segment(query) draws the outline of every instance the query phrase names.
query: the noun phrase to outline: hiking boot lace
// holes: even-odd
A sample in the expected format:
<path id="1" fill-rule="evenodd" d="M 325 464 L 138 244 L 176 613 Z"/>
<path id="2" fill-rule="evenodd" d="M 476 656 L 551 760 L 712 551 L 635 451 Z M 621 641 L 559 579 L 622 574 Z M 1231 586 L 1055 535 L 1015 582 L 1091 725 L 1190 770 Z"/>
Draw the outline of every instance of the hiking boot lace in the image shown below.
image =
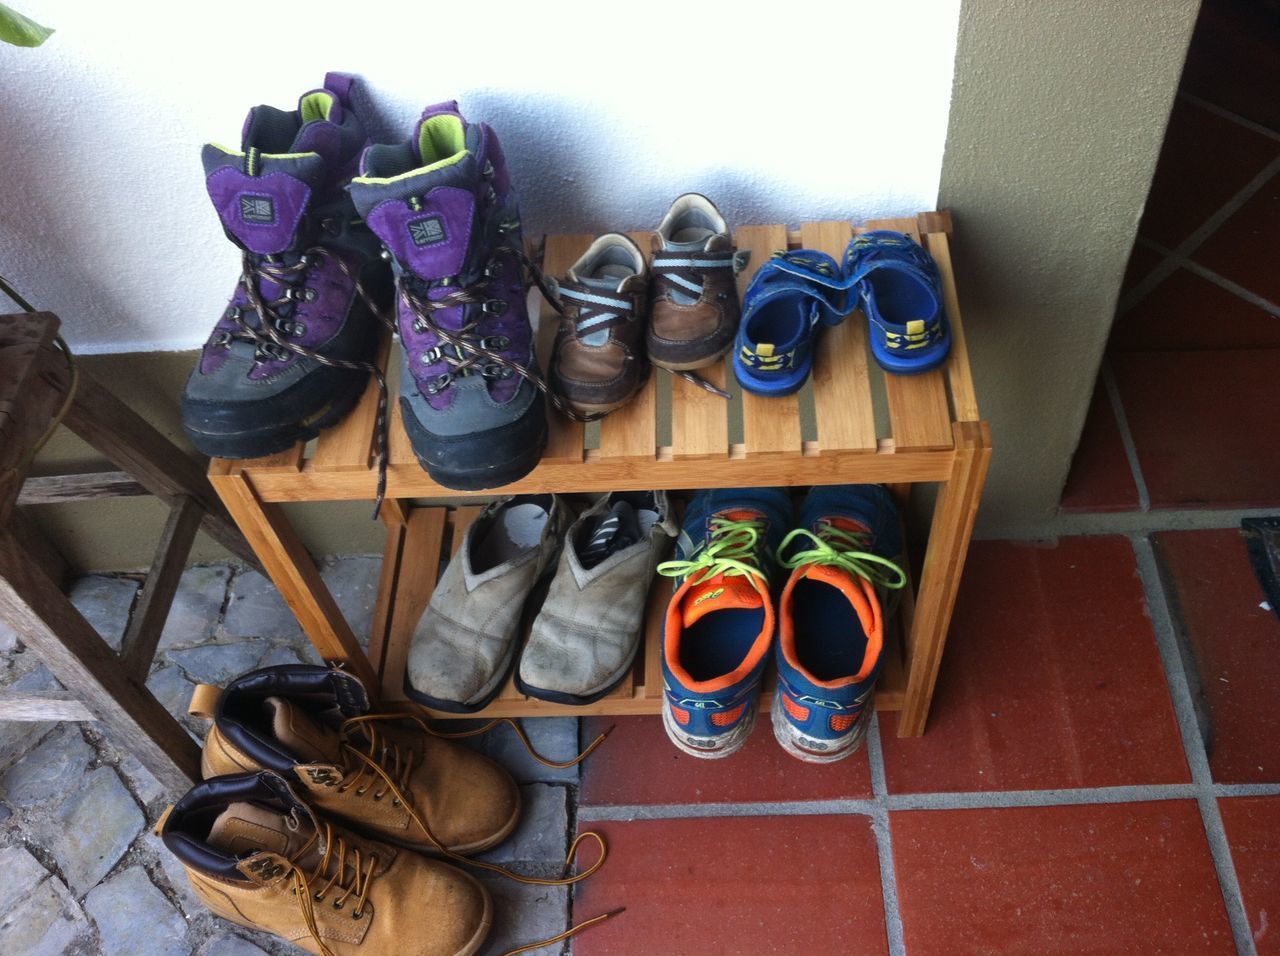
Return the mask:
<path id="1" fill-rule="evenodd" d="M 778 548 L 777 557 L 780 565 L 791 570 L 804 565 L 825 565 L 838 567 L 879 587 L 892 590 L 903 588 L 907 582 L 905 573 L 899 564 L 865 549 L 872 539 L 868 533 L 844 530 L 826 519 L 819 521 L 817 533 L 804 529 L 795 529 L 785 536 Z M 792 542 L 807 538 L 812 547 L 783 556 Z"/>
<path id="2" fill-rule="evenodd" d="M 374 431 L 378 472 L 374 518 L 378 515 L 385 496 L 387 476 L 389 435 L 388 394 L 385 375 L 376 363 L 345 359 L 325 355 L 290 339 L 301 332 L 299 324 L 280 314 L 280 308 L 301 298 L 306 300 L 310 291 L 301 281 L 321 257 L 330 257 L 350 280 L 370 311 L 381 323 L 394 332 L 394 321 L 381 311 L 356 274 L 340 255 L 324 247 L 314 246 L 305 250 L 296 262 L 287 264 L 270 257 L 258 257 L 247 251 L 242 254 L 242 274 L 239 280 L 245 291 L 250 309 L 230 308 L 226 316 L 236 323 L 237 331 L 216 339 L 215 344 L 227 346 L 235 339 L 253 342 L 256 346 L 255 359 L 266 357 L 279 360 L 293 353 L 330 367 L 367 372 L 374 377 L 378 388 L 378 405 Z M 262 279 L 276 282 L 285 289 L 281 296 L 268 300 L 263 297 L 258 284 Z M 254 326 L 247 321 L 247 311 L 257 316 L 258 324 Z"/>
<path id="3" fill-rule="evenodd" d="M 443 739 L 456 739 L 480 735 L 500 723 L 509 723 L 533 758 L 550 768 L 565 769 L 580 763 L 607 737 L 612 728 L 599 735 L 587 748 L 571 760 L 558 762 L 546 759 L 535 750 L 522 728 L 511 718 L 495 719 L 474 730 L 447 733 L 435 730 L 415 712 L 405 712 L 357 715 L 344 721 L 339 730 L 344 751 L 356 761 L 357 774 L 339 789 L 340 793 L 354 786 L 356 795 L 361 796 L 377 783 L 379 787 L 371 797 L 377 801 L 392 793 L 393 806 L 402 807 L 437 851 L 457 863 L 490 871 L 520 883 L 547 886 L 576 884 L 592 876 L 606 862 L 607 844 L 597 831 L 583 831 L 572 841 L 559 878 L 544 878 L 521 874 L 500 865 L 472 859 L 453 852 L 438 839 L 412 801 L 409 783 L 413 767 L 413 755 L 380 734 L 375 725 L 380 722 L 408 720 L 430 735 Z M 585 929 L 620 913 L 620 909 L 585 920 L 554 937 L 538 941 L 508 952 L 503 956 L 512 956 L 570 938 Z M 576 858 L 580 844 L 587 838 L 593 838 L 599 848 L 599 858 L 583 872 L 567 875 Z M 353 736 L 363 737 L 364 747 L 352 742 Z M 359 787 L 367 772 L 369 783 Z"/>
<path id="4" fill-rule="evenodd" d="M 339 836 L 335 839 L 331 824 L 321 821 L 324 831 L 322 856 L 308 877 L 298 862 L 320 838 L 320 830 L 316 831 L 303 847 L 288 859 L 294 884 L 293 892 L 298 898 L 299 908 L 306 926 L 319 949 L 321 956 L 334 956 L 323 940 L 314 912 L 314 903 L 323 901 L 331 890 L 338 891 L 331 904 L 335 910 L 342 910 L 347 899 L 354 895 L 356 899 L 350 916 L 353 920 L 362 920 L 378 860 L 377 854 L 370 854 L 366 866 L 362 851 L 357 847 L 347 847 L 345 837 Z M 343 878 L 349 866 L 352 872 L 350 884 L 344 884 Z M 318 892 L 312 888 L 320 881 L 324 881 Z M 332 868 L 332 873 L 326 878 L 326 872 Z"/>
<path id="5" fill-rule="evenodd" d="M 688 560 L 671 560 L 660 563 L 655 570 L 661 575 L 676 578 L 691 577 L 691 583 L 696 584 L 722 574 L 728 576 L 749 576 L 758 579 L 757 586 L 767 589 L 765 574 L 759 565 L 758 544 L 765 527 L 763 520 L 743 519 L 730 519 L 718 516 L 711 516 L 709 539 L 705 547 Z"/>

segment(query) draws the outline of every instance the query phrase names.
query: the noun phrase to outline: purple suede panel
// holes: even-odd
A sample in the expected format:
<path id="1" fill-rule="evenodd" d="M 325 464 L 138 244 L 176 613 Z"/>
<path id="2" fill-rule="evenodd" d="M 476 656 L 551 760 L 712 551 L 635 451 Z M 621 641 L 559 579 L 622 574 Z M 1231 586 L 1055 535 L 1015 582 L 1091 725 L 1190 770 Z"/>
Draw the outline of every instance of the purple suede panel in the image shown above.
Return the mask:
<path id="1" fill-rule="evenodd" d="M 350 108 L 352 103 L 353 88 L 359 80 L 355 75 L 342 72 L 331 71 L 326 73 L 324 80 L 324 89 L 334 94 L 343 106 Z M 334 121 L 341 121 L 336 117 Z"/>
<path id="2" fill-rule="evenodd" d="M 342 138 L 340 128 L 331 122 L 320 120 L 307 123 L 302 127 L 291 148 L 291 152 L 316 152 L 323 160 L 327 170 L 332 171 L 342 160 Z M 325 184 L 332 186 L 332 181 Z"/>
<path id="3" fill-rule="evenodd" d="M 286 173 L 276 172 L 252 178 L 233 166 L 224 166 L 212 173 L 207 180 L 208 192 L 225 227 L 249 250 L 261 254 L 278 254 L 292 247 L 295 232 L 310 199 L 311 189 L 305 182 Z"/>
<path id="4" fill-rule="evenodd" d="M 456 275 L 462 270 L 470 243 L 476 208 L 475 197 L 469 190 L 441 185 L 429 191 L 422 199 L 422 209 L 414 210 L 404 200 L 389 200 L 378 205 L 367 217 L 367 223 L 402 265 L 421 278 L 432 281 Z"/>

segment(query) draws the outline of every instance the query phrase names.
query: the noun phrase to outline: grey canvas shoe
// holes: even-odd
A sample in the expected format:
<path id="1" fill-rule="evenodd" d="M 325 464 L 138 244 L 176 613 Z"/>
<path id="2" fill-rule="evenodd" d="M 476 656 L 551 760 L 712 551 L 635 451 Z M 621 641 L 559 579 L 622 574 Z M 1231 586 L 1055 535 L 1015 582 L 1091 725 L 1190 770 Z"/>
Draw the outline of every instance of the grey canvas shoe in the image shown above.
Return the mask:
<path id="1" fill-rule="evenodd" d="M 588 704 L 608 694 L 624 677 L 632 665 L 641 638 L 646 600 L 657 564 L 664 556 L 678 530 L 665 491 L 614 493 L 603 498 L 570 528 L 549 592 L 535 620 L 515 680 L 523 694 L 566 704 Z"/>
<path id="2" fill-rule="evenodd" d="M 439 710 L 467 713 L 484 708 L 501 689 L 512 667 L 519 641 L 522 610 L 538 584 L 554 567 L 565 532 L 575 517 L 569 505 L 559 496 L 546 494 L 505 497 L 492 502 L 467 529 L 462 544 L 443 574 L 413 635 L 405 682 L 405 693 L 413 700 Z"/>

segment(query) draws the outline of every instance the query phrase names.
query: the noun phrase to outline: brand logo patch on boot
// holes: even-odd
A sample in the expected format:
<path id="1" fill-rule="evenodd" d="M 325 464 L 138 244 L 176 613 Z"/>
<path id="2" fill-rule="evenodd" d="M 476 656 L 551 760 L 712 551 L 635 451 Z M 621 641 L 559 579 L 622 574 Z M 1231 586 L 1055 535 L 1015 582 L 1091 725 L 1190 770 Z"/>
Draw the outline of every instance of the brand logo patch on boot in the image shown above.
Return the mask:
<path id="1" fill-rule="evenodd" d="M 447 237 L 442 219 L 438 216 L 430 216 L 412 221 L 408 225 L 411 237 L 415 245 L 420 247 L 437 244 L 446 241 Z"/>
<path id="2" fill-rule="evenodd" d="M 240 195 L 240 211 L 241 217 L 245 222 L 263 224 L 273 224 L 277 221 L 272 198 L 267 196 Z"/>

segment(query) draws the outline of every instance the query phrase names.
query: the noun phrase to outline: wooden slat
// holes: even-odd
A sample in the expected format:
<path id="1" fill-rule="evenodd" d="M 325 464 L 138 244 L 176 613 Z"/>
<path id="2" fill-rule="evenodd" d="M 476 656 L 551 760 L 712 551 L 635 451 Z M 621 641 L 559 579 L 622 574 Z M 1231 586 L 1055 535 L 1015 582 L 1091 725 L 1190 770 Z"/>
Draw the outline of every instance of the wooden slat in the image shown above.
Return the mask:
<path id="1" fill-rule="evenodd" d="M 91 721 L 95 719 L 92 713 L 71 691 L 22 692 L 8 690 L 0 692 L 0 721 Z"/>
<path id="2" fill-rule="evenodd" d="M 583 425 L 567 418 L 548 403 L 548 440 L 543 460 L 581 462 L 583 458 Z M 589 234 L 550 236 L 546 238 L 543 269 L 548 276 L 561 277 L 585 251 L 593 239 Z M 550 356 L 559 322 L 559 316 L 547 302 L 540 304 L 538 336 L 538 356 L 540 368 L 545 372 L 550 366 Z"/>
<path id="3" fill-rule="evenodd" d="M 415 508 L 410 512 L 401 556 L 397 587 L 381 674 L 382 691 L 387 700 L 404 699 L 403 688 L 408 656 L 414 631 L 429 601 L 437 582 L 447 513 L 444 508 Z"/>
<path id="4" fill-rule="evenodd" d="M 868 334 L 865 317 L 859 311 L 849 315 L 838 327 L 822 329 L 816 352 L 813 376 L 815 409 L 819 447 L 826 455 L 838 450 L 875 452 L 877 444 L 869 371 Z M 840 263 L 852 233 L 849 223 L 844 221 L 806 224 L 801 227 L 802 246 L 829 253 Z"/>
<path id="5" fill-rule="evenodd" d="M 644 630 L 642 651 L 644 663 L 644 674 L 642 690 L 644 699 L 660 701 L 663 693 L 662 658 L 662 637 L 666 609 L 672 594 L 670 579 L 655 576 L 649 592 Z"/>
<path id="6" fill-rule="evenodd" d="M 310 466 L 320 471 L 368 469 L 373 463 L 379 391 L 377 382 L 371 374 L 363 395 L 351 411 L 336 425 L 321 432 Z M 376 362 L 379 368 L 386 369 L 391 343 L 390 332 L 384 331 L 377 351 Z"/>
<path id="7" fill-rule="evenodd" d="M 600 424 L 599 454 L 602 458 L 628 460 L 654 460 L 656 449 L 657 392 L 655 371 L 651 373 L 638 393 L 623 407 L 609 414 Z M 649 243 L 650 233 L 631 233 L 630 237 L 638 244 L 647 260 L 650 256 Z"/>
<path id="8" fill-rule="evenodd" d="M 273 455 L 233 462 L 233 469 L 254 474 L 289 474 L 298 472 L 302 466 L 305 450 L 305 443 L 299 442 L 289 448 Z"/>
<path id="9" fill-rule="evenodd" d="M 123 636 L 120 653 L 121 665 L 128 676 L 140 683 L 145 682 L 159 640 L 170 611 L 191 546 L 203 516 L 203 507 L 192 498 L 183 495 L 172 508 L 162 533 L 140 597 Z"/>
<path id="10" fill-rule="evenodd" d="M 105 498 L 141 496 L 149 494 L 148 490 L 125 471 L 104 472 L 34 477 L 27 478 L 21 489 L 18 499 L 19 506 L 50 504 L 96 500 Z"/>
<path id="11" fill-rule="evenodd" d="M 748 456 L 796 453 L 801 452 L 801 434 L 798 396 L 772 397 L 759 396 L 742 390 L 744 442 Z M 739 296 L 742 297 L 755 271 L 768 260 L 775 251 L 784 251 L 787 247 L 787 228 L 782 225 L 742 227 L 735 232 L 735 241 L 738 248 L 752 250 L 749 265 L 738 277 Z"/>
<path id="12" fill-rule="evenodd" d="M 392 465 L 418 465 L 417 459 L 404 427 L 402 410 L 398 397 L 393 397 L 392 404 L 390 434 L 390 461 Z"/>
<path id="13" fill-rule="evenodd" d="M 385 674 L 385 660 L 390 625 L 393 613 L 403 551 L 411 505 L 408 501 L 388 497 L 382 503 L 380 517 L 387 529 L 368 646 L 371 665 L 380 678 Z"/>
<path id="14" fill-rule="evenodd" d="M 942 367 L 923 374 L 904 376 L 885 373 L 885 385 L 890 420 L 895 446 L 899 451 L 913 451 L 946 449 L 952 446 L 951 413 L 947 398 L 945 372 Z M 889 229 L 906 233 L 919 240 L 919 225 L 916 217 L 876 220 L 867 223 L 866 230 Z"/>
<path id="15" fill-rule="evenodd" d="M 952 348 L 945 367 L 950 386 L 954 412 L 957 421 L 977 421 L 980 417 L 972 376 L 956 286 L 948 235 L 938 232 L 928 234 L 925 238 L 928 249 L 938 264 L 942 279 L 945 304 L 951 328 Z"/>

